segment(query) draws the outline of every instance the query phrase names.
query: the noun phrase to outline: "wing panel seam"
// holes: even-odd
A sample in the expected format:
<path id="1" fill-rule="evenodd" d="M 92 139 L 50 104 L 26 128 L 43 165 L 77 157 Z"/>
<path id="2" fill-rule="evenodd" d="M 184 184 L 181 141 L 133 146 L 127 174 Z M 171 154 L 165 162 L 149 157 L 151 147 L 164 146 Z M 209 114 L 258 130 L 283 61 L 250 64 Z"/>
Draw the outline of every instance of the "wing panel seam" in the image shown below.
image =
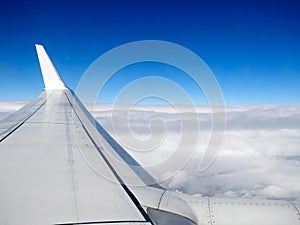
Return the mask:
<path id="1" fill-rule="evenodd" d="M 86 133 L 92 143 L 107 165 L 114 175 L 115 177 L 119 182 L 122 187 L 135 205 L 140 212 L 144 218 L 146 220 L 143 222 L 149 222 L 152 224 L 153 224 L 150 218 L 146 212 L 144 210 L 134 195 L 125 184 L 121 178 L 117 173 L 116 171 L 110 163 L 108 159 L 106 157 L 101 151 L 101 150 L 95 142 L 85 126 L 77 113 L 65 91 L 65 94 L 69 103 L 77 117 Z"/>
<path id="2" fill-rule="evenodd" d="M 11 129 L 5 136 L 0 139 L 0 143 L 12 134 L 19 128 L 27 121 L 36 113 L 43 107 L 41 106 L 44 106 L 48 99 L 47 97 L 44 102 L 33 112 L 29 115 L 23 120 L 13 127 L 12 127 L 7 130 Z"/>

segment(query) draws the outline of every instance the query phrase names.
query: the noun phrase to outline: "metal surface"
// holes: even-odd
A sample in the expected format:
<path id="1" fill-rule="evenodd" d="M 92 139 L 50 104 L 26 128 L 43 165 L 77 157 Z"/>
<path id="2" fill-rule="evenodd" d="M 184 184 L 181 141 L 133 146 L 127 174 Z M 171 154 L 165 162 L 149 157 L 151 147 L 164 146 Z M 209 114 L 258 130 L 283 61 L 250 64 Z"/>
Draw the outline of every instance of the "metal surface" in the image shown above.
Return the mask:
<path id="1" fill-rule="evenodd" d="M 43 46 L 36 44 L 36 50 L 39 58 L 40 66 L 43 76 L 43 78 L 46 90 L 59 89 L 67 89 L 62 80 L 51 61 L 45 50 Z"/>
<path id="2" fill-rule="evenodd" d="M 1 207 L 0 216 L 0 224 L 51 224 L 77 222 L 118 221 L 146 221 L 141 211 L 121 185 L 105 161 L 99 154 L 77 118 L 70 116 L 74 113 L 64 91 L 46 92 L 47 101 L 26 121 L 5 139 L 0 144 L 0 178 L 1 184 L 0 203 Z M 111 178 L 111 182 L 100 176 L 92 170 L 83 157 L 81 151 L 83 151 L 105 176 Z"/>

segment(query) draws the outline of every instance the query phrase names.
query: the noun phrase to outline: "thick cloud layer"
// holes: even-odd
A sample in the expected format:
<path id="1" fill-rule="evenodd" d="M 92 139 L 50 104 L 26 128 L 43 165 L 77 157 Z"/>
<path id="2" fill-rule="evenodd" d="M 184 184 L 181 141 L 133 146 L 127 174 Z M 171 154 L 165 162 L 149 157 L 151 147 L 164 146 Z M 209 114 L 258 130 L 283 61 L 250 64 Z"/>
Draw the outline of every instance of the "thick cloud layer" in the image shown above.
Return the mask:
<path id="1" fill-rule="evenodd" d="M 192 194 L 199 194 L 205 196 L 241 197 L 300 200 L 300 105 L 243 105 L 227 107 L 227 126 L 220 151 L 214 163 L 205 172 L 198 172 L 199 164 L 206 148 L 210 133 L 210 111 L 208 107 L 197 107 L 200 129 L 200 140 L 197 146 L 197 152 L 179 172 L 170 171 L 172 177 L 162 183 L 170 189 Z M 181 136 L 179 129 L 182 122 L 174 110 L 167 106 L 143 106 L 135 107 L 129 114 L 119 105 L 112 114 L 109 105 L 97 105 L 93 113 L 98 120 L 124 147 L 131 146 L 130 142 L 137 142 L 146 138 L 157 140 L 162 136 L 160 132 L 168 132 L 163 144 L 159 145 L 152 152 L 145 154 L 140 154 L 135 150 L 129 152 L 145 166 L 154 164 L 169 156 L 166 152 L 172 153 L 178 145 L 178 140 Z M 164 129 L 155 128 L 154 118 L 161 121 L 165 124 Z M 162 177 L 159 168 L 150 172 L 158 179 Z M 134 139 L 125 131 L 129 124 Z M 186 115 L 190 112 L 188 107 L 183 107 Z M 191 123 L 195 123 L 194 117 L 190 115 Z M 112 127 L 111 119 L 115 123 Z"/>
<path id="2" fill-rule="evenodd" d="M 211 116 L 209 107 L 197 107 L 195 113 L 188 106 L 181 106 L 181 112 L 179 116 L 174 109 L 168 106 L 136 106 L 128 113 L 125 106 L 119 106 L 113 110 L 110 105 L 97 105 L 89 107 L 96 118 L 113 137 L 121 144 L 143 165 L 149 168 L 151 173 L 159 180 L 170 177 L 162 183 L 170 189 L 198 195 L 207 196 L 283 199 L 296 200 L 300 202 L 300 105 L 247 105 L 227 107 L 227 126 L 220 151 L 216 159 L 210 167 L 203 172 L 198 172 L 199 164 L 206 149 L 210 134 L 211 122 Z M 162 174 L 159 166 L 151 167 L 171 158 L 178 146 L 188 153 L 192 148 L 196 149 L 195 155 L 185 164 L 178 165 L 179 171 L 170 170 Z M 182 118 L 190 127 L 197 122 L 200 127 L 198 134 L 200 138 L 196 146 L 193 145 L 194 129 L 184 129 L 185 134 L 181 134 Z M 0 116 L 11 112 L 21 106 L 21 103 L 5 102 L 0 102 Z M 186 136 L 183 145 L 179 145 L 182 135 Z"/>

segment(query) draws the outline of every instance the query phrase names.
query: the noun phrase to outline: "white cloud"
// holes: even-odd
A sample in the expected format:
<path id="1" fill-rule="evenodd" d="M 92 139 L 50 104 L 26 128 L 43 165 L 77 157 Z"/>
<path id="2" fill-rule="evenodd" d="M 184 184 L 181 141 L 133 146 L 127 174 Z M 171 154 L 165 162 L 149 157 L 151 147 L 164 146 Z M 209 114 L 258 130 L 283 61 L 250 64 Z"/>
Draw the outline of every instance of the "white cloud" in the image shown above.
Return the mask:
<path id="1" fill-rule="evenodd" d="M 15 112 L 27 103 L 27 101 L 0 101 L 0 120 L 6 117 L 11 113 Z"/>
<path id="2" fill-rule="evenodd" d="M 210 119 L 210 110 L 206 107 L 197 107 L 197 112 L 200 119 L 200 141 L 197 147 L 198 151 L 190 161 L 177 174 L 170 170 L 168 174 L 161 174 L 159 168 L 151 171 L 154 176 L 159 179 L 164 176 L 172 174 L 173 176 L 163 183 L 169 188 L 191 194 L 199 194 L 203 196 L 243 197 L 300 200 L 300 106 L 296 105 L 242 105 L 227 107 L 227 127 L 220 153 L 215 161 L 209 169 L 202 173 L 198 171 L 200 161 L 209 139 Z M 140 106 L 129 113 L 133 115 L 129 121 L 130 130 L 135 134 L 133 137 L 122 130 L 127 124 L 127 113 L 120 106 L 113 121 L 116 121 L 114 129 L 118 131 L 116 136 L 112 130 L 110 105 L 96 105 L 95 116 L 104 127 L 125 147 L 128 142 L 138 145 L 139 139 L 149 136 L 149 121 L 154 117 L 158 118 L 169 128 L 164 141 L 165 145 L 160 145 L 153 151 L 141 154 L 135 151 L 130 152 L 143 166 L 152 165 L 168 156 L 165 152 L 172 153 L 181 135 L 178 131 L 180 127 L 180 118 L 166 106 Z M 157 136 L 161 136 L 160 131 L 152 132 L 150 138 L 155 141 Z M 194 116 L 184 117 L 191 120 L 187 123 L 195 123 Z M 183 147 L 188 151 L 189 147 L 188 139 Z M 189 110 L 185 106 L 184 113 L 188 114 Z M 192 132 L 188 128 L 185 132 Z M 160 130 L 153 127 L 152 130 Z"/>

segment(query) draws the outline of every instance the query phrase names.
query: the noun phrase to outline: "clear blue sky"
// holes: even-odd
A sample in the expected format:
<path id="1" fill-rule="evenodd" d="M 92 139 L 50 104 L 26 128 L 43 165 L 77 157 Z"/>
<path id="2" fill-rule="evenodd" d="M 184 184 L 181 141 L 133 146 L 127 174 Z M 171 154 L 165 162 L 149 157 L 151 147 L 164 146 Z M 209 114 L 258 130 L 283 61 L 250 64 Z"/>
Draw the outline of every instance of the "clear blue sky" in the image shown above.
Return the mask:
<path id="1" fill-rule="evenodd" d="M 75 88 L 81 76 L 90 64 L 98 57 L 106 51 L 125 43 L 140 40 L 154 39 L 174 42 L 189 48 L 200 56 L 212 69 L 222 88 L 226 103 L 231 104 L 258 104 L 262 103 L 279 104 L 300 103 L 300 2 L 295 0 L 269 1 L 190 1 L 144 0 L 127 1 L 121 0 L 99 1 L 15 1 L 2 1 L 0 9 L 0 75 L 1 79 L 0 100 L 29 100 L 39 94 L 43 87 L 36 55 L 34 44 L 39 43 L 44 45 L 62 77 L 69 87 Z M 156 65 L 158 70 L 162 69 Z"/>

